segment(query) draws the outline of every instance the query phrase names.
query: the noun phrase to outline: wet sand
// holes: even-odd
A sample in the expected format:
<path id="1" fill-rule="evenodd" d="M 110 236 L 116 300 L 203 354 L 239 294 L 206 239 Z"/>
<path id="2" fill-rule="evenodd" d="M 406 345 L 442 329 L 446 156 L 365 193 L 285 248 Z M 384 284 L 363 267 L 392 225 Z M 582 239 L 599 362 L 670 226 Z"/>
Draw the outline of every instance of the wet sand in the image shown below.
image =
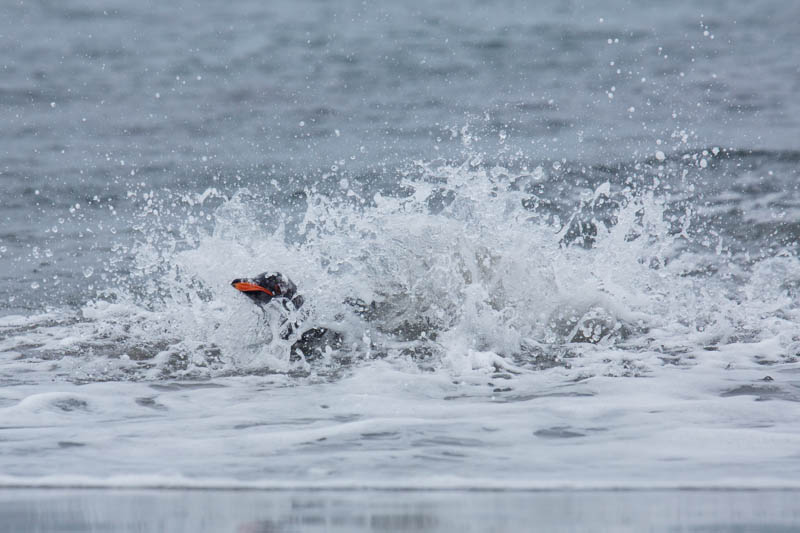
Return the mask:
<path id="1" fill-rule="evenodd" d="M 746 490 L 560 491 L 314 491 L 304 490 L 282 491 L 31 489 L 0 489 L 0 532 L 120 532 L 205 532 L 265 533 L 310 531 L 343 532 L 468 532 L 507 532 L 527 531 L 572 532 L 598 531 L 607 532 L 787 532 L 800 530 L 800 491 Z"/>

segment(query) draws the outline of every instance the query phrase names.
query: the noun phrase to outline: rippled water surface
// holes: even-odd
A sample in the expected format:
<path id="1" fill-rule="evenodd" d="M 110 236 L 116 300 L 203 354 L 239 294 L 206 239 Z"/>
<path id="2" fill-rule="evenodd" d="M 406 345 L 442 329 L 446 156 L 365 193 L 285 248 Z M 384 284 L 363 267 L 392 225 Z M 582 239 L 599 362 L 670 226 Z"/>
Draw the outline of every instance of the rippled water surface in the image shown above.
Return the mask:
<path id="1" fill-rule="evenodd" d="M 355 2 L 21 2 L 0 6 L 0 344 L 0 485 L 21 486 L 412 488 L 796 487 L 800 478 L 800 189 L 800 129 L 797 6 L 794 2 L 622 2 L 417 2 L 389 5 Z M 295 281 L 306 302 L 300 311 L 273 304 L 263 312 L 229 286 L 231 279 L 279 270 Z M 280 324 L 287 317 L 337 332 L 339 341 L 291 352 L 303 328 L 281 337 Z"/>

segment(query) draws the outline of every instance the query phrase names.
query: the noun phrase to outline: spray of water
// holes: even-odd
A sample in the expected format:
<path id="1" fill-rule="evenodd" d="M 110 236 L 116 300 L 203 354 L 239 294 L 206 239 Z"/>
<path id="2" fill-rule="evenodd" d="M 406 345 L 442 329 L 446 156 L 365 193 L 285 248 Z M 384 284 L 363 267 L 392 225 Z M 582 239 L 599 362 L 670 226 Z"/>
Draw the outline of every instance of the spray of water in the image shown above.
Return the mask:
<path id="1" fill-rule="evenodd" d="M 108 269 L 116 271 L 107 288 L 71 317 L 6 325 L 26 334 L 6 335 L 4 350 L 21 350 L 21 341 L 58 360 L 65 375 L 87 379 L 130 379 L 268 372 L 331 373 L 372 358 L 411 360 L 424 368 L 460 373 L 485 369 L 515 373 L 558 366 L 582 373 L 642 374 L 652 361 L 691 364 L 682 354 L 719 343 L 773 342 L 777 357 L 794 357 L 800 343 L 791 326 L 799 318 L 796 300 L 800 263 L 792 254 L 779 254 L 743 267 L 721 257 L 721 251 L 697 252 L 697 241 L 708 237 L 690 229 L 694 219 L 688 210 L 678 211 L 656 187 L 634 187 L 606 182 L 583 191 L 570 211 L 558 213 L 552 207 L 560 194 L 541 168 L 517 170 L 485 166 L 469 158 L 462 164 L 418 163 L 405 172 L 395 190 L 366 197 L 343 185 L 336 194 L 322 186 L 292 196 L 241 189 L 228 196 L 212 188 L 201 194 L 141 193 L 142 208 L 135 223 L 136 245 L 120 249 Z M 295 281 L 307 304 L 291 312 L 276 303 L 263 312 L 229 286 L 230 280 L 266 270 L 282 271 Z M 337 332 L 340 343 L 320 343 L 302 353 L 291 349 L 302 329 L 283 339 L 278 332 L 285 318 Z M 710 256 L 726 267 L 708 269 Z"/>

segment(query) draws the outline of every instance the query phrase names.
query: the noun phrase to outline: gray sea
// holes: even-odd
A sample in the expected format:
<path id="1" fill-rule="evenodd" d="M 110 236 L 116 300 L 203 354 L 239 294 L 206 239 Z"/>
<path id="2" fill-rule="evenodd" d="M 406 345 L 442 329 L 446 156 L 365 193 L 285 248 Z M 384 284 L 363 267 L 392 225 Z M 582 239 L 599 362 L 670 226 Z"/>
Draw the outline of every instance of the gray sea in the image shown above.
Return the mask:
<path id="1" fill-rule="evenodd" d="M 672 531 L 793 531 L 800 521 L 800 327 L 800 4 L 789 0 L 636 2 L 623 0 L 338 2 L 17 0 L 0 4 L 0 488 L 0 521 L 5 530 L 426 531 L 521 531 L 534 522 L 543 530 Z M 306 303 L 299 310 L 274 302 L 262 310 L 229 285 L 232 279 L 279 270 L 295 282 Z M 326 328 L 337 335 L 300 351 L 291 349 L 305 328 Z M 302 326 L 281 334 L 287 318 Z"/>

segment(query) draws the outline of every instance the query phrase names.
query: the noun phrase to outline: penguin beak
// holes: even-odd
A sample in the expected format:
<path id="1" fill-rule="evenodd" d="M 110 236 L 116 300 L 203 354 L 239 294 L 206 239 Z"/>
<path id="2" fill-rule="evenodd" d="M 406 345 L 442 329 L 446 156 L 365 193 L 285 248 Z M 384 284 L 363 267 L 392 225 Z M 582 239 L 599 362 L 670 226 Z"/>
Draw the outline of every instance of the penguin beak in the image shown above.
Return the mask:
<path id="1" fill-rule="evenodd" d="M 273 292 L 259 285 L 246 281 L 247 280 L 235 279 L 231 284 L 234 288 L 242 292 L 248 293 L 249 292 L 263 292 L 270 296 L 274 296 Z"/>

